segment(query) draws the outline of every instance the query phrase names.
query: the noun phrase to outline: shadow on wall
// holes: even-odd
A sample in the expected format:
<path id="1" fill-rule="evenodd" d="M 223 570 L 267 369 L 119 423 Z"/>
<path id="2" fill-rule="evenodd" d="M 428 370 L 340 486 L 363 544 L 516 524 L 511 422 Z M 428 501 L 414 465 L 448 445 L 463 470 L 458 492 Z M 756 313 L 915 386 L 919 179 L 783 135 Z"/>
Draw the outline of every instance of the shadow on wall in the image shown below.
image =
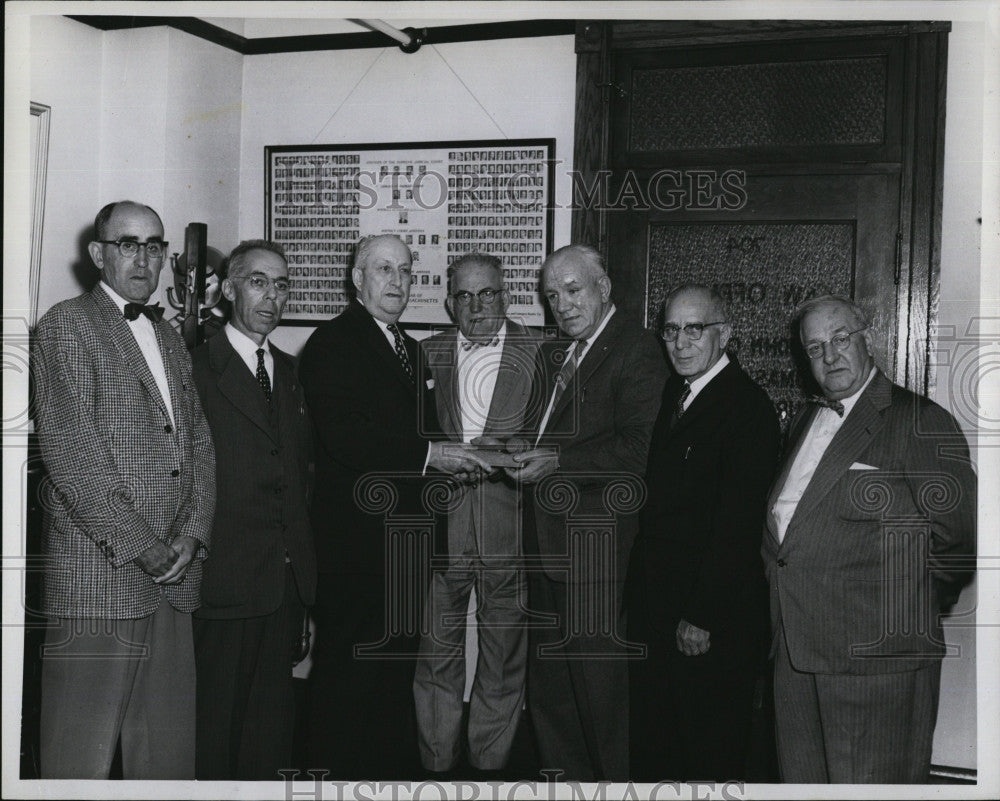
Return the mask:
<path id="1" fill-rule="evenodd" d="M 96 240 L 97 235 L 93 225 L 89 225 L 79 232 L 77 243 L 77 250 L 70 268 L 73 275 L 83 291 L 90 291 L 98 282 L 100 275 L 92 260 L 88 251 L 89 242 Z"/>

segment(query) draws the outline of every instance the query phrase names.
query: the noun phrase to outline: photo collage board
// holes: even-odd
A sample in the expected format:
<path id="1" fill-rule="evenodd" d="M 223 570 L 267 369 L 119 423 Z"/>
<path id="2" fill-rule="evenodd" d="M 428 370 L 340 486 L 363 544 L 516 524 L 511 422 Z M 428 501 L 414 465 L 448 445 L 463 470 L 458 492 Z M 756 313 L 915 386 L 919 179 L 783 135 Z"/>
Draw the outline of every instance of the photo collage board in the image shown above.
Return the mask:
<path id="1" fill-rule="evenodd" d="M 445 305 L 448 289 L 448 268 L 454 260 L 472 251 L 490 254 L 502 259 L 510 301 L 508 316 L 527 325 L 544 325 L 544 312 L 539 289 L 540 267 L 551 249 L 555 139 L 504 140 L 363 145 L 268 146 L 265 150 L 265 235 L 282 246 L 287 254 L 291 288 L 282 324 L 315 325 L 344 311 L 351 298 L 351 266 L 356 243 L 366 235 L 397 234 L 410 249 L 413 257 L 410 300 L 400 322 L 414 328 L 434 328 L 451 323 Z"/>

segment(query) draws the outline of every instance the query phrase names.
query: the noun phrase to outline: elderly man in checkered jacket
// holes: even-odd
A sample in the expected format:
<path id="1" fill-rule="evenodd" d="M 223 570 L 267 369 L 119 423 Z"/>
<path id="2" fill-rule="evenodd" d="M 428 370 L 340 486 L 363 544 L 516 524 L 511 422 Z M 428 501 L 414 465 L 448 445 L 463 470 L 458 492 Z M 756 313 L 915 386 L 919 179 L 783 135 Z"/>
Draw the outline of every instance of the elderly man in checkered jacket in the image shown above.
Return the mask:
<path id="1" fill-rule="evenodd" d="M 37 325 L 33 355 L 37 433 L 48 476 L 43 534 L 45 566 L 43 610 L 50 620 L 43 652 L 41 730 L 42 778 L 106 779 L 120 738 L 124 778 L 182 779 L 194 777 L 195 681 L 191 612 L 198 606 L 202 561 L 206 556 L 215 503 L 215 460 L 212 439 L 192 379 L 190 358 L 180 337 L 161 319 L 162 308 L 146 305 L 157 284 L 167 248 L 159 215 L 145 205 L 124 201 L 107 205 L 95 218 L 96 237 L 88 249 L 102 279 L 91 292 L 53 306 Z"/>

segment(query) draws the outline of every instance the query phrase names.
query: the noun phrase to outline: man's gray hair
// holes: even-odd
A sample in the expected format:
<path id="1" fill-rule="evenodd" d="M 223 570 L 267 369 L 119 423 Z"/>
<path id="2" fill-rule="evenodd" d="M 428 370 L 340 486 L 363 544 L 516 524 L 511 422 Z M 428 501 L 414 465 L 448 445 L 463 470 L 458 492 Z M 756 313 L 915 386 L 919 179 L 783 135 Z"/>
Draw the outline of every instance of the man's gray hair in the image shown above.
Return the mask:
<path id="1" fill-rule="evenodd" d="M 711 321 L 728 323 L 730 319 L 728 305 L 720 293 L 714 288 L 705 284 L 694 282 L 688 282 L 671 289 L 665 298 L 662 307 L 662 313 L 665 320 L 666 310 L 672 300 L 679 295 L 686 292 L 695 292 L 703 294 L 708 300 L 714 314 L 718 319 Z"/>
<path id="2" fill-rule="evenodd" d="M 406 248 L 409 253 L 411 251 L 399 235 L 391 234 L 381 234 L 362 237 L 356 245 L 352 267 L 364 270 L 370 251 L 379 240 L 389 238 L 395 239 Z"/>
<path id="3" fill-rule="evenodd" d="M 249 270 L 247 255 L 253 251 L 264 251 L 276 254 L 287 264 L 287 257 L 282 245 L 263 239 L 251 239 L 240 242 L 233 250 L 227 259 L 225 276 L 229 278 L 243 277 Z"/>
<path id="4" fill-rule="evenodd" d="M 597 273 L 597 279 L 607 276 L 605 260 L 601 253 L 591 246 L 583 244 L 571 244 L 554 251 L 545 261 L 542 268 L 543 275 L 546 269 L 553 261 L 567 257 L 574 257 L 584 262 Z"/>
<path id="5" fill-rule="evenodd" d="M 503 265 L 501 259 L 493 255 L 479 252 L 473 252 L 464 255 L 455 260 L 448 268 L 448 276 L 449 290 L 458 270 L 467 266 L 472 266 L 481 265 L 493 270 L 499 278 L 501 282 L 501 287 L 505 286 Z"/>
<path id="6" fill-rule="evenodd" d="M 821 306 L 829 304 L 840 304 L 849 309 L 855 318 L 857 326 L 863 329 L 870 327 L 870 318 L 863 308 L 850 298 L 840 294 L 827 294 L 810 299 L 799 305 L 794 312 L 793 321 L 797 330 L 801 333 L 801 325 L 804 318 L 807 314 Z"/>

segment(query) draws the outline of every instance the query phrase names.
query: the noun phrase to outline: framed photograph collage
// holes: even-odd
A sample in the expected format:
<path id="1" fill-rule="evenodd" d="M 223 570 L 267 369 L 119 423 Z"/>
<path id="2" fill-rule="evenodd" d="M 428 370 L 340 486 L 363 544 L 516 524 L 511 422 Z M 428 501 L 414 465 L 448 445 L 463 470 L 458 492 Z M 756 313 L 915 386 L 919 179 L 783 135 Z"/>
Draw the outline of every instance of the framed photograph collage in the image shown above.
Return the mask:
<path id="1" fill-rule="evenodd" d="M 445 306 L 449 265 L 462 254 L 479 251 L 501 258 L 511 300 L 508 316 L 529 325 L 544 325 L 544 311 L 538 288 L 541 264 L 551 249 L 555 139 L 504 140 L 341 145 L 285 145 L 265 147 L 265 228 L 267 237 L 283 246 L 288 257 L 291 291 L 282 324 L 313 326 L 340 313 L 350 300 L 352 288 L 350 271 L 355 245 L 361 237 L 395 233 L 410 247 L 413 257 L 410 302 L 400 321 L 412 328 L 433 328 L 451 323 Z"/>

